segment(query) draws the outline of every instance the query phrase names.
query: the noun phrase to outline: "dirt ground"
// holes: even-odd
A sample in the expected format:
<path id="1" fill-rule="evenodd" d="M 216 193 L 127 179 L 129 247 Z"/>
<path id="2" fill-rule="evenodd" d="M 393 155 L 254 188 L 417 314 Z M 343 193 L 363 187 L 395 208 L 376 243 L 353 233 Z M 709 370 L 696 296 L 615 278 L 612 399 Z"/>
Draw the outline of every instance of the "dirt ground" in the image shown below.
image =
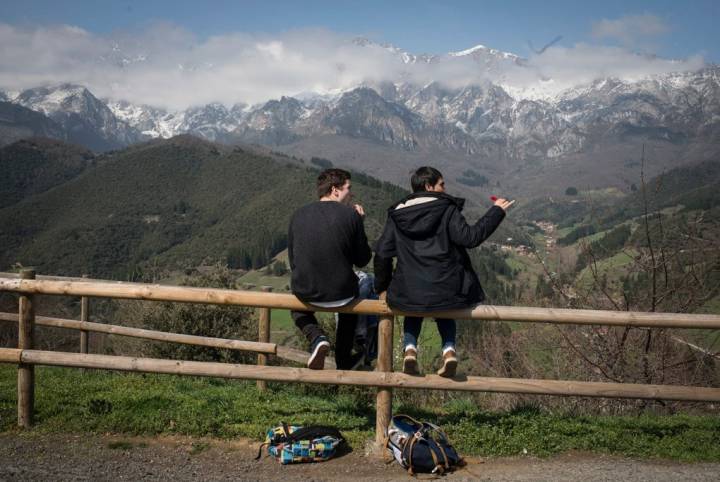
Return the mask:
<path id="1" fill-rule="evenodd" d="M 0 481 L 129 480 L 211 480 L 306 482 L 335 481 L 415 481 L 396 462 L 388 465 L 379 457 L 357 450 L 323 463 L 282 466 L 267 456 L 256 462 L 257 442 L 175 437 L 140 438 L 109 435 L 48 435 L 33 433 L 0 433 Z M 712 463 L 686 464 L 661 460 L 638 460 L 616 457 L 574 453 L 548 459 L 538 459 L 530 457 L 481 459 L 469 457 L 467 466 L 440 478 L 449 481 L 619 481 L 685 481 L 718 480 L 720 464 Z"/>

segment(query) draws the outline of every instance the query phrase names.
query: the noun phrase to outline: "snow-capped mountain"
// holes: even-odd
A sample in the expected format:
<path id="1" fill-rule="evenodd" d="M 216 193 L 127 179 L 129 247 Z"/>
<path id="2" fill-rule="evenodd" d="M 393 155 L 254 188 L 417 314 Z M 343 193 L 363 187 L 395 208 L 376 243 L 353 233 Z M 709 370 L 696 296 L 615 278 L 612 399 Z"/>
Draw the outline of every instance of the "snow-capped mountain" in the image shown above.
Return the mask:
<path id="1" fill-rule="evenodd" d="M 4 93 L 0 97 L 47 116 L 65 129 L 70 140 L 100 150 L 127 145 L 143 139 L 190 133 L 219 142 L 249 142 L 281 146 L 320 136 L 363 139 L 413 152 L 433 149 L 449 151 L 469 156 L 522 160 L 550 160 L 630 137 L 643 137 L 676 144 L 720 131 L 720 67 L 711 66 L 698 71 L 658 75 L 634 81 L 606 78 L 568 89 L 557 95 L 531 96 L 521 95 L 489 76 L 463 87 L 450 87 L 437 80 L 419 85 L 408 80 L 367 82 L 344 91 L 319 93 L 305 92 L 294 97 L 287 96 L 252 106 L 240 104 L 230 106 L 216 103 L 175 111 L 147 105 L 134 105 L 122 100 L 100 101 L 84 87 L 69 84 L 31 89 L 12 94 Z M 356 45 L 388 52 L 404 64 L 424 63 L 428 69 L 438 62 L 474 61 L 482 72 L 500 72 L 506 68 L 523 68 L 525 60 L 516 55 L 479 45 L 462 51 L 439 55 L 414 55 L 393 46 L 376 44 L 364 39 L 355 39 Z"/>
<path id="2" fill-rule="evenodd" d="M 105 150 L 125 146 L 145 139 L 137 130 L 115 116 L 106 104 L 98 99 L 84 87 L 71 84 L 62 84 L 54 87 L 42 87 L 24 90 L 12 99 L 13 103 L 43 114 L 57 123 L 67 132 L 67 140 L 83 145 L 95 150 Z"/>
<path id="3" fill-rule="evenodd" d="M 146 105 L 137 106 L 124 101 L 113 102 L 109 101 L 108 106 L 116 117 L 139 131 L 144 135 L 153 138 L 166 138 L 185 133 L 192 133 L 213 141 L 220 140 L 228 133 L 238 128 L 247 113 L 245 104 L 237 104 L 228 109 L 224 105 L 216 103 L 190 108 L 180 111 L 171 111 Z"/>
<path id="4" fill-rule="evenodd" d="M 116 116 L 146 135 L 166 137 L 183 133 L 193 133 L 212 140 L 253 142 L 274 145 L 283 145 L 317 135 L 335 135 L 362 138 L 411 150 L 431 145 L 472 155 L 495 154 L 499 149 L 509 158 L 555 158 L 584 149 L 605 137 L 633 135 L 648 135 L 674 142 L 711 131 L 720 120 L 720 68 L 710 67 L 699 71 L 662 75 L 631 82 L 608 78 L 570 89 L 553 98 L 536 100 L 514 97 L 500 85 L 486 80 L 470 86 L 452 89 L 436 81 L 420 86 L 407 83 L 369 83 L 333 96 L 303 94 L 300 98 L 286 97 L 254 106 L 238 105 L 228 108 L 218 103 L 177 112 L 123 103 L 109 104 Z M 519 62 L 519 57 L 483 47 L 479 47 L 447 56 L 491 56 L 504 61 Z"/>

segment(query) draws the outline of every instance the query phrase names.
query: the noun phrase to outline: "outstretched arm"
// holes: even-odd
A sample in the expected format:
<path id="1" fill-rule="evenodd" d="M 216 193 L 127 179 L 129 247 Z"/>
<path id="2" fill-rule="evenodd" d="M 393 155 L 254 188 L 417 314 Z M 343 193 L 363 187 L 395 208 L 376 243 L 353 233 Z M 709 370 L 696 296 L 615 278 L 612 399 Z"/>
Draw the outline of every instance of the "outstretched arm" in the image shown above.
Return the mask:
<path id="1" fill-rule="evenodd" d="M 449 223 L 449 233 L 451 241 L 460 246 L 467 248 L 475 248 L 488 238 L 497 228 L 505 217 L 505 210 L 496 204 L 492 207 L 473 225 L 469 225 L 460 211 L 456 210 L 451 215 Z"/>

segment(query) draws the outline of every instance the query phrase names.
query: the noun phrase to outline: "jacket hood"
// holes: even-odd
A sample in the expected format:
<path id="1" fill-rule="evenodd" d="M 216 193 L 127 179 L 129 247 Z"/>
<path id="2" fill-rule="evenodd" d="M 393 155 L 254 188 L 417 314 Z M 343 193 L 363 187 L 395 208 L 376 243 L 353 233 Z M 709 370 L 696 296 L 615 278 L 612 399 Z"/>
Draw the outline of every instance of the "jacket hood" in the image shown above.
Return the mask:
<path id="1" fill-rule="evenodd" d="M 388 215 L 393 219 L 398 229 L 404 234 L 411 237 L 425 237 L 435 233 L 448 207 L 455 205 L 460 211 L 464 205 L 464 199 L 454 197 L 444 193 L 426 192 L 419 192 L 412 194 L 390 207 Z"/>

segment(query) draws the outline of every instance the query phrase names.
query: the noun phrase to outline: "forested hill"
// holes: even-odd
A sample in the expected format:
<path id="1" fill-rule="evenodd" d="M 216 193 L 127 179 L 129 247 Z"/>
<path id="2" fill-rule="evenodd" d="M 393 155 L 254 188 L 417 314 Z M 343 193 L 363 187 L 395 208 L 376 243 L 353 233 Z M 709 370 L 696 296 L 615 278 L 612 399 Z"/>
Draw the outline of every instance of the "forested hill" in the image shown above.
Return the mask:
<path id="1" fill-rule="evenodd" d="M 0 209 L 7 207 L 31 195 L 43 192 L 67 181 L 78 175 L 93 163 L 94 154 L 85 148 L 55 140 L 46 138 L 31 138 L 16 142 L 10 145 L 0 148 L 0 203 Z"/>
<path id="2" fill-rule="evenodd" d="M 7 270 L 16 263 L 37 268 L 39 273 L 71 275 L 86 273 L 97 276 L 127 279 L 150 268 L 182 269 L 215 262 L 228 263 L 234 267 L 261 266 L 285 246 L 288 221 L 294 209 L 314 199 L 314 186 L 318 170 L 279 156 L 260 154 L 250 149 L 222 146 L 185 135 L 166 140 L 154 141 L 100 156 L 81 172 L 68 173 L 69 180 L 43 192 L 13 192 L 15 204 L 0 209 L 0 270 Z M 386 207 L 405 193 L 400 188 L 363 175 L 354 175 L 353 188 L 357 201 L 363 204 L 367 213 L 366 228 L 371 239 L 377 236 L 384 220 Z M 35 172 L 61 168 L 63 160 L 54 158 L 45 166 L 36 165 Z M 6 192 L 14 188 L 2 185 Z"/>

